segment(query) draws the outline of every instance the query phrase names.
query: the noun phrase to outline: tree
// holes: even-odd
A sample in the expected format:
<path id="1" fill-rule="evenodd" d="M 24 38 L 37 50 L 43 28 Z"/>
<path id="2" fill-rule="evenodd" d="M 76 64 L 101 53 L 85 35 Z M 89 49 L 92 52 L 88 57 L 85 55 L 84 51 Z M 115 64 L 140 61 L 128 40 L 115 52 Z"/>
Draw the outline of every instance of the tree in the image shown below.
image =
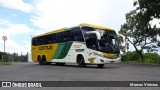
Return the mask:
<path id="1" fill-rule="evenodd" d="M 149 19 L 146 20 L 149 21 L 153 19 L 154 18 L 160 18 L 160 0 L 138 0 L 134 1 L 134 6 L 137 6 L 137 10 L 140 10 L 141 13 L 144 13 L 145 17 Z"/>
<path id="2" fill-rule="evenodd" d="M 135 10 L 139 10 L 139 13 L 143 14 L 143 18 L 144 18 L 146 23 L 148 23 L 154 20 L 155 19 L 160 19 L 160 0 L 137 0 L 135 1 L 134 2 L 134 6 L 135 6 L 138 8 Z M 157 28 L 154 30 L 152 30 L 152 32 L 156 31 L 156 34 L 155 32 L 154 35 L 159 36 L 160 36 L 160 29 L 154 25 L 154 28 Z M 157 40 L 157 46 L 159 46 L 160 48 L 160 41 Z M 160 21 L 158 22 L 159 24 L 160 22 Z M 153 35 L 153 34 L 151 35 L 152 37 Z M 150 34 L 148 34 L 149 35 L 150 37 Z"/>
<path id="3" fill-rule="evenodd" d="M 152 52 L 156 50 L 157 46 L 160 46 L 160 41 L 156 38 L 160 36 L 160 28 L 158 28 L 155 24 L 154 26 L 149 23 L 152 21 L 154 20 L 152 19 L 160 19 L 160 0 L 138 0 L 134 1 L 134 6 L 138 7 L 134 10 L 133 10 L 126 14 L 126 23 L 124 23 L 121 27 L 121 31 L 120 29 L 119 33 L 125 36 L 128 40 L 134 47 L 136 51 L 141 57 L 141 58 L 143 62 L 143 53 L 142 55 L 143 49 L 147 49 L 148 53 L 149 52 L 153 51 Z M 158 45 L 155 45 L 156 44 Z"/>
<path id="4" fill-rule="evenodd" d="M 121 28 L 119 32 L 119 33 L 125 36 L 128 40 L 134 47 L 136 51 L 140 56 L 143 63 L 144 58 L 143 57 L 143 53 L 142 55 L 143 49 L 148 45 L 153 45 L 151 44 L 156 43 L 157 39 L 156 35 L 158 30 L 157 29 L 156 27 L 153 27 L 153 29 L 149 23 L 148 24 L 145 18 L 144 20 L 145 16 L 144 18 L 143 13 L 140 13 L 136 11 L 138 10 L 134 10 L 130 11 L 130 12 L 126 14 L 126 24 L 125 22 L 122 26 L 121 24 Z M 155 30 L 154 31 L 154 32 L 151 31 Z"/>

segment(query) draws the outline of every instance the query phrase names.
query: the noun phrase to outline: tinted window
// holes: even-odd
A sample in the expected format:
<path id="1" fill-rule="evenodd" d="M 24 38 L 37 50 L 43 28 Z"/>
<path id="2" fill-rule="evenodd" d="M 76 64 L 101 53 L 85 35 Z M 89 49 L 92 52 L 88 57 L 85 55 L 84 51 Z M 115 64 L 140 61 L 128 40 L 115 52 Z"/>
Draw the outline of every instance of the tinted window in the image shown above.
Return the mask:
<path id="1" fill-rule="evenodd" d="M 70 31 L 67 31 L 63 32 L 63 42 L 71 41 L 71 32 Z"/>
<path id="2" fill-rule="evenodd" d="M 85 27 L 81 27 L 83 32 L 91 31 L 95 31 L 95 29 L 91 27 L 83 26 Z"/>
<path id="3" fill-rule="evenodd" d="M 56 36 L 56 42 L 59 43 L 61 41 L 60 36 L 61 38 L 60 33 L 57 33 Z"/>
<path id="4" fill-rule="evenodd" d="M 39 37 L 33 38 L 32 41 L 32 45 L 41 45 L 45 44 L 58 43 L 70 41 L 84 41 L 82 33 L 80 27 L 73 27 L 75 28 L 70 28 L 67 30 L 63 32 L 60 32 L 55 34 L 51 34 Z"/>
<path id="5" fill-rule="evenodd" d="M 42 37 L 37 37 L 32 39 L 32 45 L 38 45 L 49 44 L 57 42 L 56 41 L 56 39 L 55 34 L 49 34 L 51 35 L 40 36 Z"/>
<path id="6" fill-rule="evenodd" d="M 80 27 L 73 27 L 75 28 L 71 28 L 71 37 L 72 41 L 82 41 L 83 43 L 84 40 Z"/>

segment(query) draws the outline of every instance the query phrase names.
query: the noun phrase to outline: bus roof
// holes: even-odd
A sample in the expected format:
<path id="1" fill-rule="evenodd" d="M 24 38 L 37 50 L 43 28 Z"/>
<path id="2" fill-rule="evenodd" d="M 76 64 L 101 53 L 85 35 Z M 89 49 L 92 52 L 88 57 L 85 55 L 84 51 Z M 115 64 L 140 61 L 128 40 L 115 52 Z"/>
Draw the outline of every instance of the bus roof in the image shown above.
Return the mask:
<path id="1" fill-rule="evenodd" d="M 66 28 L 62 28 L 55 30 L 42 34 L 34 36 L 33 37 L 33 38 L 41 36 L 44 36 L 50 34 L 61 32 L 65 31 Z"/>
<path id="2" fill-rule="evenodd" d="M 97 28 L 105 30 L 113 30 L 113 29 L 102 26 L 90 24 L 84 23 L 78 25 L 81 26 L 87 26 L 95 28 Z M 67 28 L 65 27 L 66 28 L 62 28 L 55 30 L 42 34 L 34 36 L 33 37 L 33 38 L 43 36 L 50 34 L 61 32 L 65 31 Z M 69 28 L 70 28 L 70 27 L 69 26 Z"/>
<path id="3" fill-rule="evenodd" d="M 107 30 L 114 30 L 112 28 L 108 28 L 103 26 L 96 25 L 84 23 L 83 23 L 79 25 L 82 26 L 90 26 L 90 27 L 102 29 Z"/>

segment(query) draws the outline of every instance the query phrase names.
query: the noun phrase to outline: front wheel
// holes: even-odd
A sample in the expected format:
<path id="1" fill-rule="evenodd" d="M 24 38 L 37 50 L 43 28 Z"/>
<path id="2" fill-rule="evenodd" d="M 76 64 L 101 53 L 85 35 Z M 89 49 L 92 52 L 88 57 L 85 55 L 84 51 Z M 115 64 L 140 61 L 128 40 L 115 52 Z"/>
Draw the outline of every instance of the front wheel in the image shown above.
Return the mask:
<path id="1" fill-rule="evenodd" d="M 84 57 L 82 56 L 78 56 L 77 59 L 78 65 L 81 67 L 85 67 L 86 65 L 84 59 Z"/>
<path id="2" fill-rule="evenodd" d="M 97 64 L 99 68 L 103 68 L 104 64 Z"/>

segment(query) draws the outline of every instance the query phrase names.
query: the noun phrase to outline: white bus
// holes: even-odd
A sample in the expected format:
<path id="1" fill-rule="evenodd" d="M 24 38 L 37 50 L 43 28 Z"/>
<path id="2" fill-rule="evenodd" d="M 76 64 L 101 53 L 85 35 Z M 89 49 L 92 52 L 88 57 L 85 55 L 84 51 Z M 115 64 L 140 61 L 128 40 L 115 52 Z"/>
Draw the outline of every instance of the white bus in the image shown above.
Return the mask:
<path id="1" fill-rule="evenodd" d="M 87 65 L 92 64 L 98 65 L 98 67 L 102 67 L 107 63 L 116 63 L 120 62 L 121 58 L 120 53 L 119 43 L 116 32 L 113 29 L 101 26 L 89 24 L 84 24 L 86 23 L 82 24 L 77 25 L 79 26 L 67 28 L 63 28 L 46 33 L 39 35 L 33 37 L 32 40 L 31 52 L 32 54 L 32 60 L 35 62 L 39 62 L 40 65 L 42 65 L 54 63 L 58 64 L 63 65 L 66 63 L 76 63 L 80 66 L 83 67 Z"/>

